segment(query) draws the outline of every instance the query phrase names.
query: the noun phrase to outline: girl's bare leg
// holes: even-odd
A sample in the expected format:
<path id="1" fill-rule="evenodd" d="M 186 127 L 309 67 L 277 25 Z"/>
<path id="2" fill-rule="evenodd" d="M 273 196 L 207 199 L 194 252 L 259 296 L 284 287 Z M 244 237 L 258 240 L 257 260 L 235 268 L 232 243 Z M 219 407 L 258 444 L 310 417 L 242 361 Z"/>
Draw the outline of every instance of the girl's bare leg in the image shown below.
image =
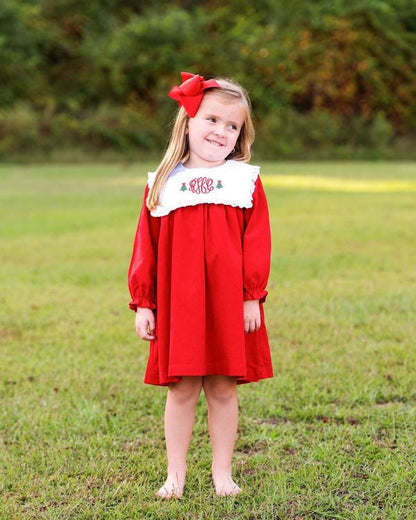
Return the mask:
<path id="1" fill-rule="evenodd" d="M 231 463 L 237 431 L 238 421 L 238 404 L 236 382 L 235 378 L 217 375 L 218 376 L 205 376 L 203 380 L 203 385 L 206 396 L 208 407 L 208 422 L 213 454 L 212 475 L 215 488 L 217 495 L 222 496 L 236 495 L 242 491 L 232 479 Z"/>
<path id="2" fill-rule="evenodd" d="M 202 377 L 183 377 L 181 381 L 173 384 L 169 386 L 165 411 L 165 434 L 168 464 L 168 472 L 166 481 L 157 493 L 157 496 L 164 498 L 182 498 L 186 474 L 186 457 L 190 443 L 194 423 L 195 409 L 200 393 L 202 385 Z"/>

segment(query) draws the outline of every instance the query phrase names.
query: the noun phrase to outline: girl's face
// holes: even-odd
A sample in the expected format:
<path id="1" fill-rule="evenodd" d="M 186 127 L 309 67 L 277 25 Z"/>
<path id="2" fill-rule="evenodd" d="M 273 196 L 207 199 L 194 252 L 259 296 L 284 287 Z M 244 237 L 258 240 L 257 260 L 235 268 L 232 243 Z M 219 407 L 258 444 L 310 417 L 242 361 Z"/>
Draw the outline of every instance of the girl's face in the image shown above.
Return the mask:
<path id="1" fill-rule="evenodd" d="M 186 167 L 193 168 L 214 167 L 224 163 L 226 157 L 231 153 L 235 146 L 245 119 L 245 110 L 242 102 L 214 92 L 207 92 L 202 101 L 195 117 L 189 119 L 188 124 L 189 154 L 189 158 L 186 162 Z"/>

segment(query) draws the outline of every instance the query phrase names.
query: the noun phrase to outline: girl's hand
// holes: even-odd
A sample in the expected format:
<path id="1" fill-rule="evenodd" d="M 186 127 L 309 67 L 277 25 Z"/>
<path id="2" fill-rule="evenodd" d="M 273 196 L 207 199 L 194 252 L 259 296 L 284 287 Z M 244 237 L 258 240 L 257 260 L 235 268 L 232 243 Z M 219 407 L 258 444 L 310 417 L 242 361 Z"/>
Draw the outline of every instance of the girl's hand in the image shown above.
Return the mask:
<path id="1" fill-rule="evenodd" d="M 138 307 L 136 313 L 135 322 L 136 334 L 143 339 L 149 341 L 156 339 L 155 332 L 155 318 L 154 314 L 152 310 L 148 308 L 142 308 Z"/>
<path id="2" fill-rule="evenodd" d="M 245 300 L 244 303 L 244 329 L 245 333 L 253 332 L 259 330 L 261 323 L 260 309 L 259 300 Z"/>

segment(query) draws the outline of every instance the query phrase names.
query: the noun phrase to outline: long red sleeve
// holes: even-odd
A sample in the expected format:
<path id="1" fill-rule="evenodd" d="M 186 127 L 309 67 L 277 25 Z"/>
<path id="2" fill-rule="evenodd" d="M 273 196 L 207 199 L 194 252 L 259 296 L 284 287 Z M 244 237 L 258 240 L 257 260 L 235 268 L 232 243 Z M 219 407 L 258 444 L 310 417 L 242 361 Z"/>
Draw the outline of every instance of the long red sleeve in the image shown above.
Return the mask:
<path id="1" fill-rule="evenodd" d="M 132 310 L 136 311 L 138 306 L 152 309 L 156 309 L 156 285 L 157 263 L 157 247 L 160 228 L 160 219 L 152 217 L 145 203 L 148 192 L 148 187 L 146 186 L 143 203 L 141 210 L 134 243 L 132 256 L 128 273 L 128 284 L 132 300 L 129 305 Z"/>
<path id="2" fill-rule="evenodd" d="M 266 197 L 260 178 L 258 178 L 253 196 L 253 205 L 251 209 L 246 209 L 244 213 L 245 229 L 243 239 L 243 270 L 244 300 L 250 300 L 259 299 L 261 303 L 265 301 L 267 294 L 266 288 L 270 269 L 271 243 L 271 239 L 269 215 Z"/>

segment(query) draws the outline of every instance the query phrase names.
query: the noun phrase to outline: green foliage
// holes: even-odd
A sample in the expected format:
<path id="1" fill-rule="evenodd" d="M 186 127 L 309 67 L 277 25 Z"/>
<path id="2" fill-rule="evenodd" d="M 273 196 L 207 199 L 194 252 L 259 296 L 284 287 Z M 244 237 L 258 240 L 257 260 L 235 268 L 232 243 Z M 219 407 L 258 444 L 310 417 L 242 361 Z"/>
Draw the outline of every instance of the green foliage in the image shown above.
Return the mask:
<path id="1" fill-rule="evenodd" d="M 371 120 L 379 111 L 383 111 L 398 130 L 410 131 L 415 115 L 415 105 L 409 101 L 416 99 L 416 54 L 414 46 L 416 35 L 404 32 L 393 8 L 384 2 L 375 2 L 371 10 L 368 6 L 356 7 L 341 17 L 333 15 L 325 15 L 316 22 L 304 27 L 298 34 L 298 39 L 290 40 L 287 45 L 291 47 L 291 58 L 287 66 L 287 77 L 294 85 L 292 99 L 295 107 L 304 112 L 317 108 L 336 113 L 348 118 L 358 115 Z"/>
<path id="2" fill-rule="evenodd" d="M 255 144 L 256 156 L 263 158 L 272 159 L 275 155 L 300 159 L 311 156 L 311 149 L 314 158 L 329 158 L 335 155 L 339 158 L 358 157 L 378 158 L 394 154 L 392 146 L 394 131 L 391 125 L 382 112 L 376 114 L 375 118 L 368 120 L 360 116 L 356 116 L 349 119 L 348 124 L 343 118 L 332 116 L 329 111 L 316 109 L 304 114 L 291 110 L 281 111 L 265 117 L 258 123 L 258 131 L 262 137 Z"/>
<path id="3" fill-rule="evenodd" d="M 38 69 L 41 59 L 36 47 L 36 34 L 32 29 L 32 20 L 37 12 L 37 8 L 27 2 L 17 2 L 13 0 L 5 0 L 0 3 L 0 82 L 1 86 L 0 93 L 0 107 L 8 107 L 19 101 L 30 99 L 30 94 L 42 81 Z"/>
<path id="4" fill-rule="evenodd" d="M 377 153 L 386 156 L 403 154 L 402 142 L 414 140 L 416 130 L 416 4 L 411 0 L 345 0 L 314 2 L 299 0 L 295 2 L 264 0 L 254 3 L 207 1 L 144 2 L 52 0 L 5 0 L 0 7 L 0 140 L 0 158 L 23 152 L 31 154 L 34 146 L 40 153 L 56 146 L 80 146 L 96 150 L 111 149 L 130 154 L 156 150 L 160 153 L 175 106 L 165 93 L 179 81 L 179 72 L 183 69 L 209 76 L 232 76 L 249 90 L 257 120 L 258 150 L 270 157 L 295 157 L 299 155 L 336 156 Z M 23 105 L 32 115 L 30 127 L 35 137 L 28 139 L 25 129 L 18 130 Z M 14 135 L 8 135 L 11 122 L 15 120 Z M 133 127 L 136 121 L 141 122 L 135 137 Z M 361 127 L 370 133 L 363 141 Z M 278 135 L 268 135 L 271 129 L 280 130 Z"/>

